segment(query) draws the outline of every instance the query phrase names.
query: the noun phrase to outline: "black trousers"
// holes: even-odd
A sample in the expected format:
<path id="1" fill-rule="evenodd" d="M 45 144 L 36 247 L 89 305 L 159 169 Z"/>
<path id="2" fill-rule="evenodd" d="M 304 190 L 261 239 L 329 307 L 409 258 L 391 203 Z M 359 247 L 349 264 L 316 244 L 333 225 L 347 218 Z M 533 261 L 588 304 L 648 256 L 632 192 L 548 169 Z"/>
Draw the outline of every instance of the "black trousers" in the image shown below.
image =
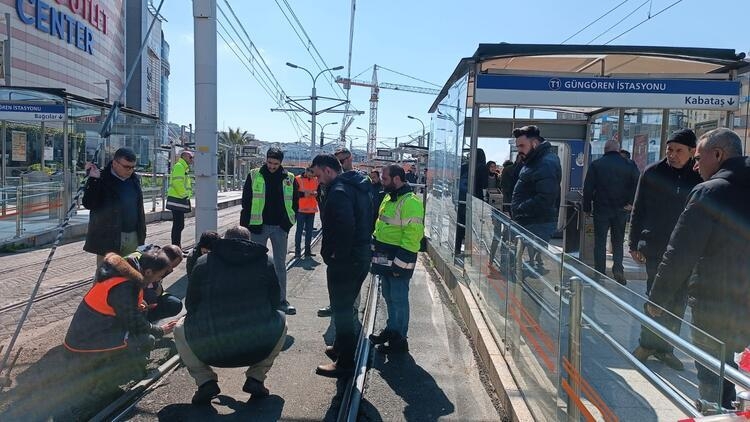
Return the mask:
<path id="1" fill-rule="evenodd" d="M 354 303 L 360 291 L 363 282 L 369 273 L 370 259 L 355 258 L 345 262 L 335 262 L 328 265 L 327 270 L 327 284 L 333 322 L 336 328 L 336 333 L 333 347 L 338 354 L 337 366 L 348 368 L 353 367 L 356 348 L 356 337 Z"/>
<path id="2" fill-rule="evenodd" d="M 594 233 L 595 237 L 594 254 L 594 261 L 595 269 L 602 274 L 606 274 L 606 243 L 608 231 L 610 233 L 613 255 L 613 265 L 612 270 L 613 274 L 624 274 L 623 262 L 624 244 L 624 236 L 628 213 L 622 209 L 616 209 L 614 210 L 595 210 L 593 218 L 594 222 Z"/>
<path id="3" fill-rule="evenodd" d="M 171 243 L 175 245 L 181 246 L 181 232 L 183 231 L 185 224 L 185 213 L 178 211 L 172 211 L 172 220 L 171 239 Z"/>
<path id="4" fill-rule="evenodd" d="M 687 292 L 687 283 L 685 283 L 683 288 L 678 291 L 674 292 L 673 301 L 664 304 L 660 303 L 658 304 L 666 309 L 676 315 L 679 319 L 674 318 L 670 315 L 664 315 L 652 318 L 674 333 L 679 334 L 681 327 L 681 320 L 684 316 L 687 304 L 688 295 Z M 674 347 L 650 330 L 642 326 L 639 343 L 642 347 L 660 352 L 673 352 Z M 649 294 L 661 260 L 661 255 L 656 256 L 646 256 L 647 283 L 647 297 Z"/>

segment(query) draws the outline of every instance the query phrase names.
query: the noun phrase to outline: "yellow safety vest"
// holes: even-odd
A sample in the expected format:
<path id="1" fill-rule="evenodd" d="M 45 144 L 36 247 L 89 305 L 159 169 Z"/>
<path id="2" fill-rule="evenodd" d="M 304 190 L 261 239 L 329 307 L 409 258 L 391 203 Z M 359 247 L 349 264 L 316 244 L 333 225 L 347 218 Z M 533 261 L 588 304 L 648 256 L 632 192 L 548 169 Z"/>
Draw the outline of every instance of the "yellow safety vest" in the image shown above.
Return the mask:
<path id="1" fill-rule="evenodd" d="M 265 180 L 259 169 L 254 169 L 250 171 L 252 183 L 252 196 L 250 218 L 249 225 L 259 225 L 263 224 L 263 220 L 262 216 L 265 204 L 265 197 L 266 187 Z M 283 198 L 288 217 L 293 226 L 295 223 L 295 213 L 293 209 L 293 202 L 294 184 L 295 176 L 291 173 L 287 173 L 287 179 L 283 181 Z"/>

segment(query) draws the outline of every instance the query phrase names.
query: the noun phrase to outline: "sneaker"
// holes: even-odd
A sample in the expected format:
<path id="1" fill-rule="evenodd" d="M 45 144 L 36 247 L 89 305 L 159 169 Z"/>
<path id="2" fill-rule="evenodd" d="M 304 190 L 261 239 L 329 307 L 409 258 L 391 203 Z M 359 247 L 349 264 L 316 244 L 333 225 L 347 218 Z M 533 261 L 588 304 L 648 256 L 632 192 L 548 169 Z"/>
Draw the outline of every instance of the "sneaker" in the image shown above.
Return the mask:
<path id="1" fill-rule="evenodd" d="M 247 377 L 243 386 L 241 390 L 251 395 L 251 398 L 259 398 L 268 397 L 270 392 L 264 385 L 264 383 L 253 378 Z"/>
<path id="2" fill-rule="evenodd" d="M 192 398 L 191 402 L 195 405 L 202 405 L 209 404 L 213 398 L 217 397 L 221 391 L 216 380 L 211 380 L 201 385 L 196 392 Z"/>
<path id="3" fill-rule="evenodd" d="M 655 350 L 646 348 L 641 346 L 638 346 L 632 353 L 634 357 L 640 361 L 640 362 L 645 363 L 652 354 L 653 356 L 656 352 Z"/>
<path id="4" fill-rule="evenodd" d="M 332 311 L 330 305 L 323 308 L 318 309 L 317 313 L 318 317 L 329 317 L 332 315 Z"/>
<path id="5" fill-rule="evenodd" d="M 294 306 L 290 305 L 288 301 L 283 301 L 280 306 L 279 309 L 287 315 L 295 315 L 296 313 L 296 309 Z"/>
<path id="6" fill-rule="evenodd" d="M 384 344 L 389 341 L 393 334 L 390 330 L 386 329 L 382 329 L 379 334 L 370 334 L 368 338 L 372 344 L 376 345 L 380 345 Z"/>
<path id="7" fill-rule="evenodd" d="M 669 367 L 677 371 L 684 371 L 684 364 L 671 352 L 658 352 L 654 354 L 654 358 L 655 357 Z"/>

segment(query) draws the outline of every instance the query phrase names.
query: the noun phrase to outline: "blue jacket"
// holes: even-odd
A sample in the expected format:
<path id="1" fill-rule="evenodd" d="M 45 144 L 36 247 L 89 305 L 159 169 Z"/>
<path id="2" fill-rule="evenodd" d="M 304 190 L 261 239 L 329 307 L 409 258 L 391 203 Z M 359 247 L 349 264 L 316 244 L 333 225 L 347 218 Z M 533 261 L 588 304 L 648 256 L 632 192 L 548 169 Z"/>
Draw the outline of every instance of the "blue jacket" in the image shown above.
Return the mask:
<path id="1" fill-rule="evenodd" d="M 551 150 L 551 145 L 548 141 L 544 141 L 527 156 L 513 191 L 511 206 L 513 219 L 522 225 L 556 222 L 557 219 L 561 178 L 562 172 L 559 157 Z"/>

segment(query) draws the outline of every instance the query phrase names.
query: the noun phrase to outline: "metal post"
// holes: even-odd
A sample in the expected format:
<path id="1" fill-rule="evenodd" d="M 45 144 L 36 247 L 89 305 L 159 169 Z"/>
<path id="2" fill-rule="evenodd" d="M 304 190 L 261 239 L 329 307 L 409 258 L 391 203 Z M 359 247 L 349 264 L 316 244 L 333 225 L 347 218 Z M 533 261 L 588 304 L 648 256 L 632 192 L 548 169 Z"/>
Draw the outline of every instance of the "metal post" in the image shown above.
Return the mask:
<path id="1" fill-rule="evenodd" d="M 466 198 L 466 207 L 465 230 L 464 242 L 465 246 L 465 262 L 471 259 L 473 246 L 472 237 L 473 233 L 472 222 L 474 191 L 475 182 L 477 167 L 476 157 L 478 144 L 479 106 L 478 102 L 474 101 L 472 107 L 472 131 L 470 141 L 470 147 L 468 169 L 468 186 Z M 477 63 L 474 67 L 473 72 L 475 79 L 481 70 L 481 65 Z M 476 84 L 474 84 L 474 91 L 473 98 L 476 99 Z"/>
<path id="2" fill-rule="evenodd" d="M 0 184 L 3 188 L 7 186 L 6 183 L 7 160 L 6 156 L 7 152 L 6 140 L 7 128 L 7 123 L 3 119 L 0 131 L 0 136 L 2 145 L 1 147 L 2 159 L 2 163 L 0 175 Z M 3 216 L 6 212 L 6 203 L 7 202 L 3 201 L 2 210 Z"/>
<path id="3" fill-rule="evenodd" d="M 618 123 L 617 136 L 620 143 L 624 142 L 623 141 L 624 125 L 625 113 L 625 109 L 623 108 L 619 108 L 618 111 Z"/>
<path id="4" fill-rule="evenodd" d="M 571 277 L 568 291 L 569 301 L 569 325 L 568 348 L 568 354 L 567 358 L 570 363 L 571 368 L 570 372 L 574 374 L 581 374 L 581 338 L 582 304 L 582 283 L 580 278 L 576 277 Z M 568 396 L 567 405 L 568 421 L 580 421 L 580 411 L 576 405 L 573 397 Z M 573 381 L 571 387 L 577 399 L 581 395 L 581 384 L 569 375 L 568 379 Z"/>
<path id="5" fill-rule="evenodd" d="M 72 190 L 71 186 L 71 182 L 73 179 L 70 172 L 70 164 L 69 150 L 68 127 L 67 104 L 67 100 L 64 100 L 63 132 L 63 176 L 62 205 L 61 210 L 68 210 L 69 208 L 71 199 L 69 194 Z M 64 217 L 62 214 L 60 223 Z"/>
<path id="6" fill-rule="evenodd" d="M 660 160 L 666 156 L 666 143 L 668 139 L 669 133 L 669 119 L 670 109 L 663 109 L 662 114 L 662 119 L 661 136 L 659 154 Z M 647 154 L 648 152 L 648 145 L 647 147 Z"/>
<path id="7" fill-rule="evenodd" d="M 229 152 L 229 148 L 225 148 L 225 152 L 224 181 L 224 190 L 225 192 L 229 190 L 228 187 L 228 170 Z"/>
<path id="8" fill-rule="evenodd" d="M 157 189 L 156 180 L 156 174 L 158 154 L 157 141 L 157 135 L 154 136 L 154 141 L 152 145 L 153 150 L 152 173 L 152 189 L 153 193 L 152 198 L 152 207 L 151 211 L 152 213 L 156 211 L 156 197 L 157 191 L 160 191 L 160 189 Z M 156 131 L 159 132 L 157 127 Z M 161 144 L 161 142 L 158 143 Z"/>
<path id="9" fill-rule="evenodd" d="M 5 73 L 4 77 L 6 86 L 12 86 L 11 72 L 12 74 L 11 48 L 12 37 L 11 32 L 11 22 L 10 13 L 5 13 L 6 33 L 7 37 L 5 41 L 4 50 L 4 69 Z"/>
<path id="10" fill-rule="evenodd" d="M 23 230 L 22 216 L 24 211 L 23 196 L 23 177 L 19 177 L 19 184 L 16 190 L 16 237 L 20 237 Z"/>
<path id="11" fill-rule="evenodd" d="M 315 81 L 313 78 L 313 83 L 311 95 L 311 118 L 312 122 L 311 129 L 311 159 L 314 158 L 316 145 L 315 139 L 316 131 L 316 115 L 317 117 L 316 100 L 317 100 L 316 93 Z M 322 149 L 322 142 L 321 147 Z"/>
<path id="12" fill-rule="evenodd" d="M 45 149 L 45 122 L 43 119 L 40 123 L 41 153 L 40 162 L 41 164 L 40 171 L 44 172 L 45 163 L 45 159 L 44 155 Z"/>
<path id="13" fill-rule="evenodd" d="M 217 230 L 217 168 L 216 164 L 217 136 L 217 39 L 216 0 L 194 0 L 193 6 L 194 20 L 195 103 L 196 145 L 195 169 L 196 181 L 196 205 L 195 238 L 199 238 L 201 233 L 208 230 Z"/>
<path id="14" fill-rule="evenodd" d="M 509 298 L 511 297 L 522 298 L 523 262 L 523 258 L 524 244 L 521 236 L 515 236 L 515 257 L 514 276 L 509 284 L 508 288 L 506 320 L 506 324 L 511 321 L 516 320 L 516 324 L 511 324 L 511 329 L 509 331 L 506 349 L 510 351 L 511 355 L 515 356 L 519 350 L 520 340 L 520 321 L 513 318 L 512 315 L 507 315 L 513 312 L 510 307 L 514 304 Z M 520 309 L 516 309 L 515 312 L 520 312 Z"/>

